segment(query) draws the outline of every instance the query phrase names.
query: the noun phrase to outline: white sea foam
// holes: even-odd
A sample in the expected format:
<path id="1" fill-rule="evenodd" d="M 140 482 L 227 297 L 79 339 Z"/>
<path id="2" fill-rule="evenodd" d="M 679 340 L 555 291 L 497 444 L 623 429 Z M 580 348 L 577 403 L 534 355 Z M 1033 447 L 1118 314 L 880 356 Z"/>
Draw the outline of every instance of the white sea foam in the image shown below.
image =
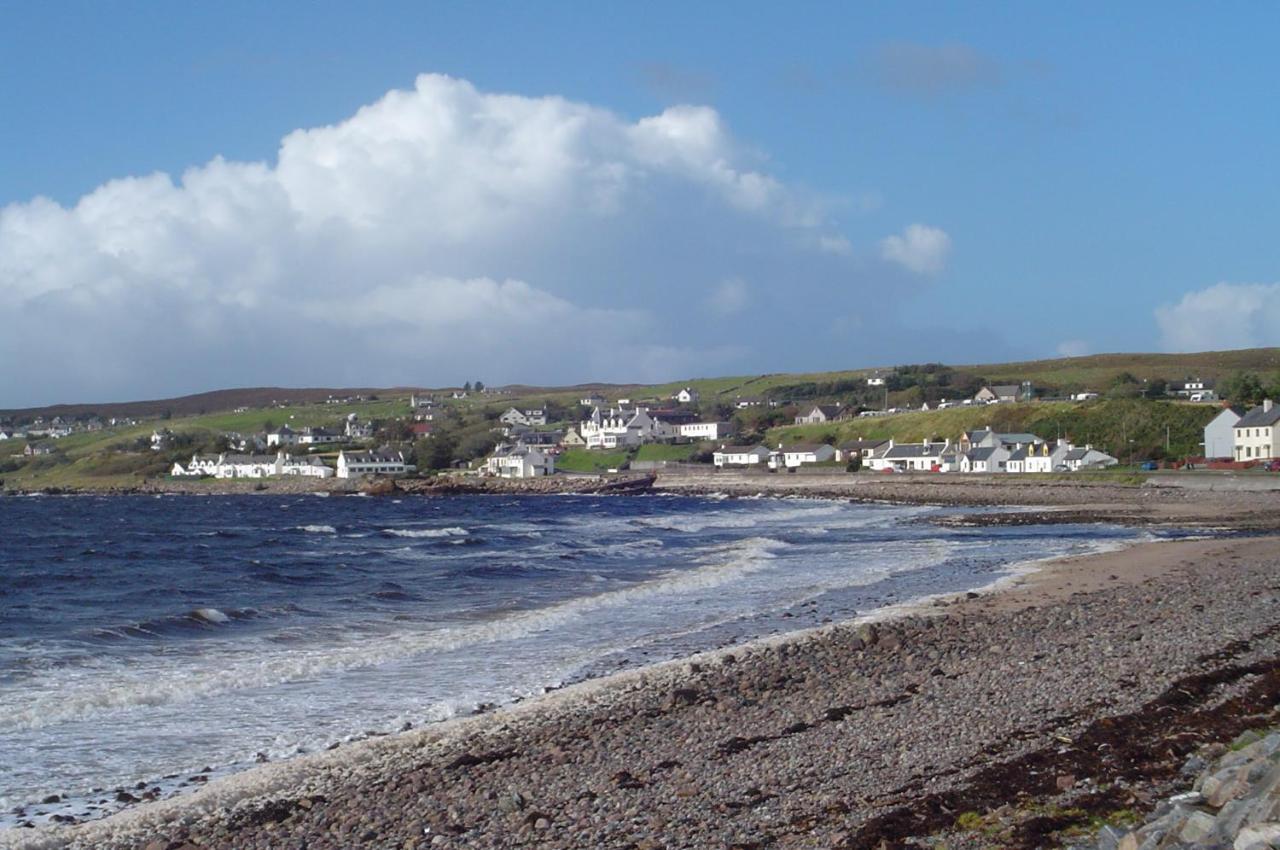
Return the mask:
<path id="1" fill-rule="evenodd" d="M 216 624 L 222 624 L 230 621 L 230 617 L 223 612 L 215 608 L 204 607 L 195 609 L 191 612 L 191 616 L 197 619 Z"/>
<path id="2" fill-rule="evenodd" d="M 303 531 L 308 533 L 325 534 L 336 534 L 336 527 L 329 525 L 305 525 L 295 527 L 296 530 Z"/>
<path id="3" fill-rule="evenodd" d="M 100 675 L 84 680 L 71 676 L 14 697 L 8 711 L 0 718 L 0 729 L 37 729 L 63 722 L 80 720 L 136 707 L 190 702 L 225 693 L 302 681 L 349 670 L 386 664 L 433 652 L 452 651 L 480 645 L 518 640 L 581 621 L 586 615 L 652 600 L 676 598 L 729 585 L 746 575 L 770 569 L 777 552 L 790 545 L 777 539 L 753 537 L 708 549 L 697 568 L 664 572 L 649 581 L 467 626 L 381 635 L 333 646 L 313 646 L 285 651 L 266 651 L 263 646 L 241 648 L 203 657 L 198 665 L 184 664 L 178 670 L 168 661 L 140 658 L 115 672 L 106 685 Z"/>
<path id="4" fill-rule="evenodd" d="M 432 538 L 458 536 L 467 536 L 469 531 L 460 527 L 449 527 L 438 529 L 397 529 L 393 528 L 383 529 L 383 533 L 393 536 L 409 538 Z"/>

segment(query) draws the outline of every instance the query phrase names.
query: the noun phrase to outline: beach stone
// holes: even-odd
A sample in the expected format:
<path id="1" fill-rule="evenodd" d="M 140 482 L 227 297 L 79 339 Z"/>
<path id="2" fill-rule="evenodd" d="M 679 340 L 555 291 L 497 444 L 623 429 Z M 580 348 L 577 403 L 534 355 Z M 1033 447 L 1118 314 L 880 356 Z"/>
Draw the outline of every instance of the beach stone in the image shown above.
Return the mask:
<path id="1" fill-rule="evenodd" d="M 1232 846 L 1236 850 L 1266 850 L 1280 846 L 1280 823 L 1272 822 L 1267 822 L 1244 827 L 1236 836 Z"/>
<path id="2" fill-rule="evenodd" d="M 1220 808 L 1228 802 L 1244 795 L 1249 792 L 1250 788 L 1248 780 L 1248 765 L 1242 765 L 1219 771 L 1206 778 L 1200 789 L 1207 803 L 1214 808 Z"/>
<path id="3" fill-rule="evenodd" d="M 1126 836 L 1125 831 L 1114 826 L 1106 825 L 1099 829 L 1096 841 L 1097 850 L 1117 850 L 1121 840 Z"/>
<path id="4" fill-rule="evenodd" d="M 1185 842 L 1193 844 L 1205 843 L 1213 834 L 1216 824 L 1214 817 L 1206 812 L 1195 810 L 1188 814 L 1177 833 L 1178 837 Z"/>

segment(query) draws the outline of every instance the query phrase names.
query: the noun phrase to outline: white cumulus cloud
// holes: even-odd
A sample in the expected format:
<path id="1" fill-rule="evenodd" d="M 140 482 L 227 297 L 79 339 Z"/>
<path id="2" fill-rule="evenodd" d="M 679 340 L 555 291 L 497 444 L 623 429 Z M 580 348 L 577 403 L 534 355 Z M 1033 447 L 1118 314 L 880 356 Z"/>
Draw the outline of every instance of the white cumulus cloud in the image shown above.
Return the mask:
<path id="1" fill-rule="evenodd" d="M 1204 289 L 1187 293 L 1177 303 L 1161 305 L 1154 310 L 1163 348 L 1170 351 L 1220 350 L 1280 345 L 1280 283 L 1264 284 L 1237 284 L 1222 282 Z"/>
<path id="2" fill-rule="evenodd" d="M 394 90 L 337 124 L 294 131 L 283 138 L 274 162 L 235 162 L 217 158 L 174 177 L 162 173 L 111 180 L 67 207 L 42 197 L 0 208 L 0 290 L 8 316 L 0 344 L 0 405 L 146 396 L 241 385 L 446 383 L 466 378 L 547 383 L 594 379 L 654 380 L 720 368 L 743 350 L 734 338 L 701 336 L 696 310 L 679 310 L 680 301 L 750 257 L 762 269 L 788 270 L 802 260 L 815 293 L 841 277 L 845 240 L 826 220 L 822 203 L 761 170 L 762 157 L 734 138 L 715 109 L 682 105 L 633 121 L 607 110 L 561 98 L 492 94 L 446 76 L 422 75 L 409 90 Z M 916 266 L 932 270 L 945 254 L 945 233 L 909 229 L 902 253 Z M 747 300 L 746 285 L 725 281 L 710 300 L 722 313 L 740 310 Z"/>
<path id="3" fill-rule="evenodd" d="M 951 240 L 947 233 L 941 229 L 921 224 L 911 224 L 899 235 L 890 235 L 880 241 L 881 256 L 884 260 L 894 263 L 914 273 L 929 275 L 939 274 L 944 268 L 951 248 Z"/>

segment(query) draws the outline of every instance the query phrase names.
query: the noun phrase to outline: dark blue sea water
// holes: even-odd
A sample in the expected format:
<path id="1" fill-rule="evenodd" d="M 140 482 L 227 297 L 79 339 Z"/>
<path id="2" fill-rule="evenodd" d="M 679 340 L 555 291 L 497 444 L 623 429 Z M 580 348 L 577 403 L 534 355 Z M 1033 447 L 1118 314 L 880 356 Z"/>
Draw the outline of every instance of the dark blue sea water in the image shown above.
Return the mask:
<path id="1" fill-rule="evenodd" d="M 922 521 L 939 510 L 804 500 L 728 500 L 675 497 L 476 497 L 384 499 L 304 496 L 187 497 L 0 497 L 0 812 L 54 793 L 77 796 L 173 774 L 250 765 L 259 752 L 274 760 L 374 731 L 393 731 L 529 696 L 572 679 L 853 615 L 925 595 L 986 585 L 1028 560 L 1111 545 L 1136 535 L 1128 529 L 1068 526 L 948 530 Z"/>

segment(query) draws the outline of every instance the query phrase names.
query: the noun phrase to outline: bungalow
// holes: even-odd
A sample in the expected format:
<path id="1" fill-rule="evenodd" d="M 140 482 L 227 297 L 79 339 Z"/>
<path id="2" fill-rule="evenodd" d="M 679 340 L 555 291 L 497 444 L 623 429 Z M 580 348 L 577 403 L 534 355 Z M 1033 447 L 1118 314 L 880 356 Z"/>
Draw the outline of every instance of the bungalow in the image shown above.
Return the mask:
<path id="1" fill-rule="evenodd" d="M 409 425 L 410 432 L 416 437 L 422 437 L 429 436 L 432 432 L 434 428 L 433 424 L 428 422 L 415 422 Z"/>
<path id="2" fill-rule="evenodd" d="M 1082 448 L 1071 448 L 1063 456 L 1062 467 L 1073 472 L 1088 468 L 1098 468 L 1117 465 L 1118 461 L 1115 457 L 1093 448 L 1090 444 Z"/>
<path id="3" fill-rule="evenodd" d="M 563 435 L 560 445 L 567 448 L 582 447 L 586 447 L 586 442 L 576 428 L 570 428 Z"/>
<path id="4" fill-rule="evenodd" d="M 735 399 L 735 407 L 738 409 L 746 409 L 756 407 L 763 407 L 766 403 L 764 398 L 757 396 L 741 396 Z"/>
<path id="5" fill-rule="evenodd" d="M 554 431 L 527 431 L 520 435 L 516 442 L 518 446 L 536 447 L 545 451 L 553 449 L 560 444 L 564 436 L 564 431 L 552 430 Z"/>
<path id="6" fill-rule="evenodd" d="M 53 450 L 50 446 L 43 444 L 32 444 L 28 443 L 24 449 L 23 454 L 28 457 L 37 456 L 42 456 L 50 454 Z"/>
<path id="7" fill-rule="evenodd" d="M 352 452 L 340 451 L 337 462 L 337 478 L 351 478 L 366 475 L 395 475 L 407 473 L 412 467 L 406 463 L 403 452 L 383 448 L 376 451 Z"/>
<path id="8" fill-rule="evenodd" d="M 790 470 L 808 464 L 827 462 L 835 460 L 835 448 L 829 444 L 801 443 L 790 446 L 779 445 L 778 449 L 770 454 L 768 461 L 768 466 L 775 470 L 784 468 Z"/>
<path id="9" fill-rule="evenodd" d="M 596 407 L 606 404 L 606 399 L 598 393 L 593 392 L 579 399 L 579 405 L 586 407 Z"/>
<path id="10" fill-rule="evenodd" d="M 884 387 L 886 384 L 886 378 L 882 373 L 877 372 L 867 378 L 866 381 L 867 385 L 871 387 Z"/>
<path id="11" fill-rule="evenodd" d="M 676 426 L 678 436 L 694 440 L 717 440 L 725 437 L 731 433 L 732 427 L 730 423 L 722 422 L 695 422 Z"/>
<path id="12" fill-rule="evenodd" d="M 828 422 L 838 421 L 849 418 L 844 408 L 839 405 L 813 405 L 806 413 L 796 416 L 795 421 L 796 425 L 811 424 L 818 424 Z"/>
<path id="13" fill-rule="evenodd" d="M 715 467 L 722 468 L 727 466 L 742 467 L 757 467 L 769 460 L 771 453 L 769 449 L 762 445 L 752 446 L 743 446 L 723 445 L 713 453 L 713 463 Z"/>
<path id="14" fill-rule="evenodd" d="M 876 451 L 888 446 L 889 440 L 875 439 L 861 439 L 848 441 L 837 447 L 836 456 L 836 461 L 847 462 L 856 457 L 860 458 L 864 463 L 872 457 Z"/>
<path id="15" fill-rule="evenodd" d="M 1084 392 L 1078 392 L 1071 395 L 1070 398 L 1072 401 L 1081 402 L 1095 400 L 1101 396 L 1096 392 L 1086 391 Z"/>
<path id="16" fill-rule="evenodd" d="M 1244 415 L 1244 408 L 1229 406 L 1223 408 L 1204 428 L 1203 454 L 1207 459 L 1222 458 L 1230 459 L 1235 457 L 1235 426 Z"/>
<path id="17" fill-rule="evenodd" d="M 553 454 L 545 452 L 534 446 L 522 445 L 515 446 L 503 444 L 498 446 L 491 457 L 487 459 L 484 469 L 484 474 L 505 478 L 529 478 L 550 475 L 555 472 L 555 458 Z"/>
<path id="18" fill-rule="evenodd" d="M 942 442 L 925 440 L 919 443 L 910 443 L 898 444 L 892 439 L 883 450 L 875 453 L 868 461 L 868 466 L 875 471 L 890 469 L 901 471 L 941 471 L 943 467 L 943 455 L 954 451 L 949 439 Z"/>
<path id="19" fill-rule="evenodd" d="M 1234 456 L 1236 461 L 1244 461 L 1258 459 L 1268 459 L 1276 457 L 1276 439 L 1277 423 L 1280 423 L 1280 408 L 1270 399 L 1265 399 L 1261 405 L 1250 410 L 1234 424 Z"/>
<path id="20" fill-rule="evenodd" d="M 1015 402 L 1021 400 L 1024 396 L 1029 394 L 1029 385 L 1025 383 L 1021 385 L 992 385 L 983 387 L 974 395 L 973 400 L 980 403 Z"/>
<path id="21" fill-rule="evenodd" d="M 685 387 L 671 397 L 677 402 L 681 404 L 695 404 L 700 400 L 700 395 L 699 391 L 691 387 Z"/>

